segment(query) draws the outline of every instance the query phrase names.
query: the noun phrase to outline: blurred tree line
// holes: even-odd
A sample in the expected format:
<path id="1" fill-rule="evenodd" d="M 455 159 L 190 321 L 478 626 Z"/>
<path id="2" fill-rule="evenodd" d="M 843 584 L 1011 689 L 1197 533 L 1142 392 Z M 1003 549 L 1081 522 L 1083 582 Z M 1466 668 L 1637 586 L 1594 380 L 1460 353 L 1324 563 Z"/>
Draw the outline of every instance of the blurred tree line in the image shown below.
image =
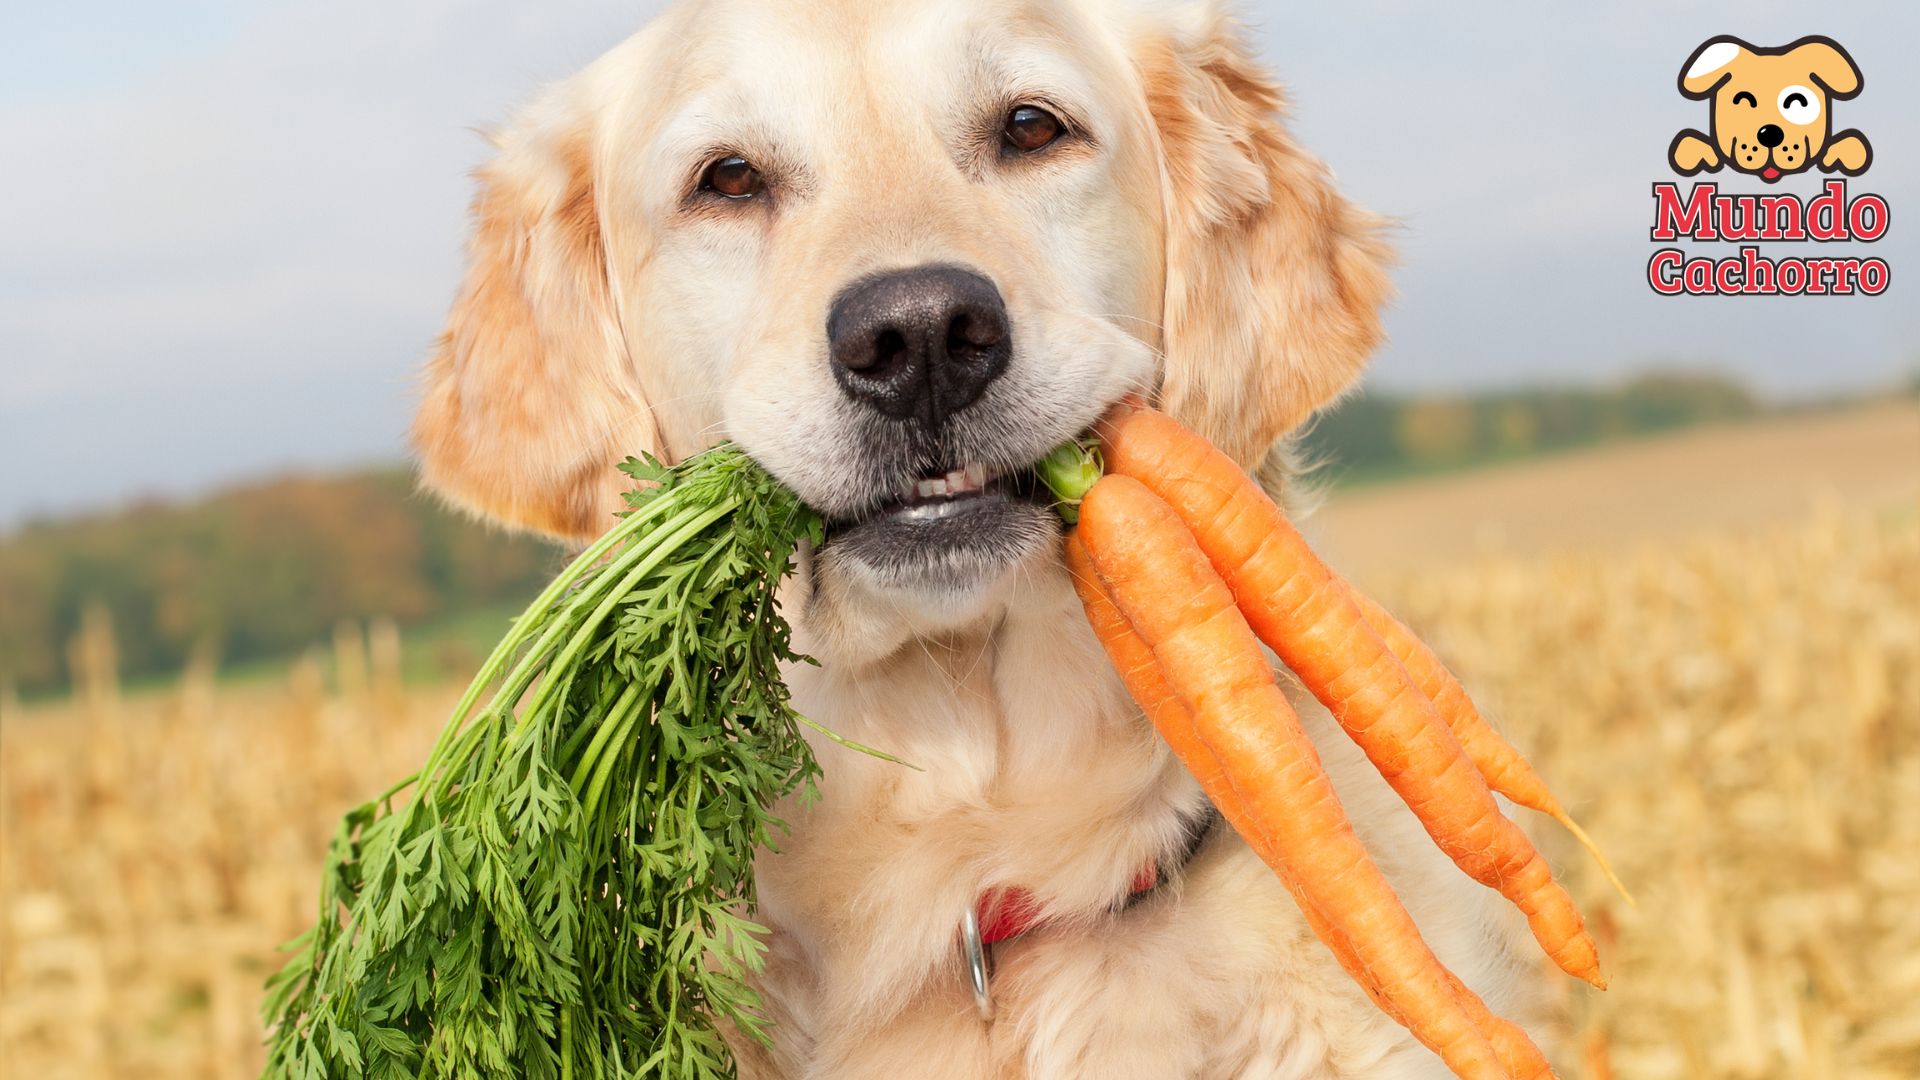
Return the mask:
<path id="1" fill-rule="evenodd" d="M 560 550 L 536 540 L 506 536 L 453 514 L 415 491 L 406 471 L 392 470 L 291 478 L 231 490 L 190 504 L 147 504 L 115 513 L 28 525 L 0 541 L 0 685 L 35 694 L 68 685 L 68 647 L 87 619 L 110 616 L 120 675 L 133 678 L 178 672 L 195 651 L 211 651 L 224 665 L 284 656 L 327 640 L 340 620 L 390 617 L 403 628 L 523 601 L 564 563 Z M 1460 397 L 1360 394 L 1316 421 L 1305 443 L 1311 457 L 1332 467 L 1332 479 L 1349 482 L 1474 464 L 1704 421 L 1747 416 L 1760 408 L 1744 386 L 1722 378 L 1671 374 L 1645 377 L 1608 389 L 1543 389 Z"/>
<path id="2" fill-rule="evenodd" d="M 108 514 L 28 525 L 0 541 L 0 680 L 30 694 L 68 684 L 67 649 L 91 608 L 111 615 L 121 675 L 133 677 L 178 671 L 193 651 L 212 649 L 224 664 L 286 655 L 326 639 L 339 620 L 391 617 L 403 627 L 532 595 L 562 563 L 558 549 L 529 538 L 509 537 L 462 518 L 416 492 L 406 471 L 396 469 L 321 477 L 296 477 L 235 489 L 188 505 L 147 504 Z"/>
<path id="3" fill-rule="evenodd" d="M 1649 433 L 1703 422 L 1752 416 L 1762 407 L 1745 385 L 1723 376 L 1665 373 L 1645 375 L 1611 387 L 1525 389 L 1468 396 L 1437 396 L 1363 392 L 1316 419 L 1303 444 L 1310 460 L 1332 467 L 1335 481 L 1354 482 L 1520 457 L 1597 442 L 1626 435 Z"/>

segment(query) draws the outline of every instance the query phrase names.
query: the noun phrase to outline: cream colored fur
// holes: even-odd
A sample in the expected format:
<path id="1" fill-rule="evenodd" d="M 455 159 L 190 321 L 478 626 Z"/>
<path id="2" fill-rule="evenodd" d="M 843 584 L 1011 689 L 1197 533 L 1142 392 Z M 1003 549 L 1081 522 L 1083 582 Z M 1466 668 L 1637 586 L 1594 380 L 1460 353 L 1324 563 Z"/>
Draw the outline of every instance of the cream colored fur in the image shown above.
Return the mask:
<path id="1" fill-rule="evenodd" d="M 1376 221 L 1347 203 L 1281 125 L 1279 93 L 1213 4 L 1167 7 L 1140 0 L 709 0 L 684 3 L 547 95 L 499 140 L 500 155 L 481 172 L 471 270 L 427 375 L 415 435 L 426 483 L 477 514 L 573 540 L 600 532 L 619 503 L 614 460 L 645 449 L 677 456 L 734 437 L 810 501 L 826 500 L 859 475 L 822 339 L 829 298 L 861 274 L 930 262 L 966 263 L 1004 293 L 1017 347 L 995 404 L 1010 439 L 1035 457 L 1138 387 L 1254 469 L 1300 421 L 1351 384 L 1378 339 L 1386 254 Z M 756 1078 L 1428 1077 L 1445 1075 L 1437 1060 L 1378 1012 L 1309 932 L 1273 874 L 1228 832 L 1217 833 L 1171 886 L 1113 915 L 1143 859 L 1172 860 L 1201 795 L 1131 704 L 1093 639 L 1053 550 L 964 589 L 929 593 L 885 586 L 834 553 L 809 552 L 786 597 L 801 647 L 821 662 L 789 673 L 799 707 L 845 736 L 887 748 L 923 768 L 915 772 L 819 742 L 823 800 L 785 808 L 795 831 L 758 865 L 761 919 L 773 930 L 761 989 L 777 1026 L 774 1047 L 740 1046 L 745 1075 Z M 1302 708 L 1351 815 L 1441 957 L 1496 1010 L 1540 1031 L 1542 976 L 1508 949 L 1518 925 L 1496 896 L 1456 872 L 1322 712 Z M 954 945 L 959 917 L 983 890 L 1005 884 L 1031 889 L 1052 917 L 1042 928 L 998 947 L 994 1022 L 975 1016 Z M 1039 161 L 1001 162 L 974 132 L 1034 98 L 1070 113 L 1089 136 Z M 702 163 L 721 151 L 744 155 L 770 176 L 769 198 L 724 207 L 687 196 Z"/>

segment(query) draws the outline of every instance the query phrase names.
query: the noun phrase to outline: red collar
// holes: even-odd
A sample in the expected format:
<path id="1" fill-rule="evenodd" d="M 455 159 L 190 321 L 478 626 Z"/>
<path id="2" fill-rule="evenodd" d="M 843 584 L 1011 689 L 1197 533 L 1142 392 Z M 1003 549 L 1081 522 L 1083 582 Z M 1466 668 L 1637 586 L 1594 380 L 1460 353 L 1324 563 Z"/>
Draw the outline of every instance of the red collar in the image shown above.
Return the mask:
<path id="1" fill-rule="evenodd" d="M 977 899 L 975 911 L 979 933 L 979 943 L 982 948 L 1018 936 L 1036 928 L 1046 921 L 1044 912 L 1035 897 L 1025 888 L 1015 886 L 988 890 Z M 1206 838 L 1220 821 L 1220 814 L 1209 804 L 1203 804 L 1198 814 L 1187 822 L 1185 843 L 1174 859 L 1168 875 L 1178 874 L 1193 858 Z M 1161 866 L 1155 858 L 1150 857 L 1136 872 L 1130 884 L 1128 903 L 1153 890 L 1162 883 Z"/>
<path id="2" fill-rule="evenodd" d="M 982 945 L 987 946 L 1018 936 L 1036 928 L 1046 921 L 1041 907 L 1031 892 L 1024 888 L 1016 886 L 989 890 L 978 898 L 976 910 Z M 1131 883 L 1129 897 L 1135 897 L 1155 889 L 1160 881 L 1157 861 L 1149 859 L 1136 873 Z"/>

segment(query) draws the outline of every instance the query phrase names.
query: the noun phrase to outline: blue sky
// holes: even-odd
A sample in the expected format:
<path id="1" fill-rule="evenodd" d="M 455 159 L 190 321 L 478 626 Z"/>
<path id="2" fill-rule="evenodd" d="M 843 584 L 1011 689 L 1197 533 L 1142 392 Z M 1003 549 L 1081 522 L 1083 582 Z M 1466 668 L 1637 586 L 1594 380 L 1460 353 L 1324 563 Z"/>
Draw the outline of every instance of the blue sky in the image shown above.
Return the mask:
<path id="1" fill-rule="evenodd" d="M 498 120 L 542 82 L 566 75 L 639 25 L 657 4 L 578 0 L 345 0 L 300 4 L 223 0 L 167 4 L 88 1 L 8 7 L 0 30 L 0 462 L 0 522 L 152 494 L 176 494 L 263 472 L 397 458 L 411 403 L 411 375 L 437 328 L 457 277 L 469 170 L 484 154 L 475 130 Z M 1912 301 L 1920 251 L 1905 216 L 1918 210 L 1920 69 L 1907 54 L 1920 35 L 1920 6 L 1898 3 L 1417 4 L 1401 0 L 1282 3 L 1243 4 L 1265 54 L 1293 91 L 1297 131 L 1362 202 L 1399 220 L 1399 297 L 1371 380 L 1382 387 L 1435 389 L 1610 378 L 1660 362 L 1718 366 L 1782 395 L 1872 385 L 1920 365 L 1920 310 Z M 1677 97 L 1673 76 L 1695 43 L 1724 31 L 1766 44 L 1822 32 L 1846 43 L 1867 75 L 1866 92 L 1839 107 L 1875 142 L 1875 165 L 1855 186 L 1889 198 L 1894 227 L 1870 252 L 1892 263 L 1894 287 L 1880 299 L 1661 299 L 1643 284 L 1652 182 L 1675 129 L 1704 124 L 1704 106 Z M 1812 191 L 1820 180 L 1802 175 L 1784 186 Z"/>

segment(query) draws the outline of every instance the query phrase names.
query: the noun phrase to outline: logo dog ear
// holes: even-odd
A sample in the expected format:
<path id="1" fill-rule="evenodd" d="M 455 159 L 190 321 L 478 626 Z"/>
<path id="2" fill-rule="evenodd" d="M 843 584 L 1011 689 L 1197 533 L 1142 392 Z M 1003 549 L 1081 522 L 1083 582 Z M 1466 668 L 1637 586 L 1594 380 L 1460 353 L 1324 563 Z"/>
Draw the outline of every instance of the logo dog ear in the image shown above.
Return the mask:
<path id="1" fill-rule="evenodd" d="M 1847 99 L 1856 96 L 1863 86 L 1863 79 L 1857 66 L 1845 49 L 1832 39 L 1821 36 L 1810 36 L 1799 40 L 1787 47 L 1786 54 L 1790 59 L 1804 64 L 1811 78 L 1817 82 L 1834 98 Z"/>
<path id="2" fill-rule="evenodd" d="M 1755 49 L 1745 41 L 1729 35 L 1722 35 L 1702 43 L 1689 57 L 1683 66 L 1678 81 L 1679 90 L 1685 97 L 1696 100 L 1706 98 L 1729 76 L 1734 62 L 1753 55 Z"/>

